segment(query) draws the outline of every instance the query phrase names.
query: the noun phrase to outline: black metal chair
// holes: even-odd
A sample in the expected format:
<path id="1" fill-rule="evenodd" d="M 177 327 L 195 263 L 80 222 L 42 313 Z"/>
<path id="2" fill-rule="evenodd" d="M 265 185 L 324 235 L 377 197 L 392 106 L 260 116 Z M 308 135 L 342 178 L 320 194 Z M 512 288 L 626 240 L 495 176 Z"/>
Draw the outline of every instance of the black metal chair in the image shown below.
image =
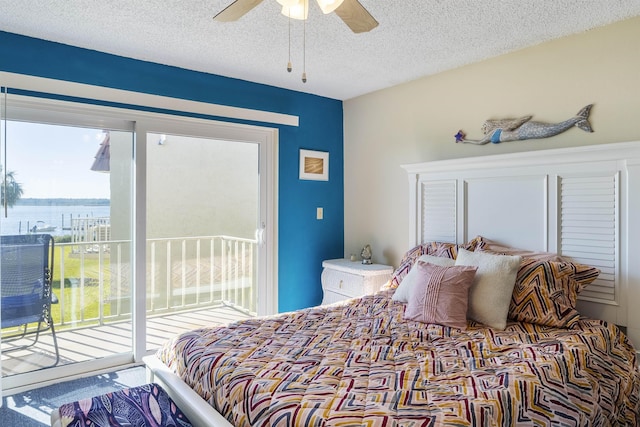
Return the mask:
<path id="1" fill-rule="evenodd" d="M 57 365 L 59 358 L 59 351 L 51 311 L 51 303 L 57 303 L 57 299 L 52 291 L 52 285 L 54 258 L 54 241 L 50 234 L 29 234 L 22 235 L 0 236 L 0 317 L 1 329 L 10 328 L 16 328 L 16 333 L 10 332 L 2 340 L 9 341 L 23 338 L 28 334 L 35 334 L 35 338 L 32 343 L 7 350 L 3 348 L 3 352 L 11 351 L 30 347 L 37 343 L 40 333 L 51 329 L 56 357 L 53 366 Z M 37 323 L 37 328 L 32 326 Z"/>

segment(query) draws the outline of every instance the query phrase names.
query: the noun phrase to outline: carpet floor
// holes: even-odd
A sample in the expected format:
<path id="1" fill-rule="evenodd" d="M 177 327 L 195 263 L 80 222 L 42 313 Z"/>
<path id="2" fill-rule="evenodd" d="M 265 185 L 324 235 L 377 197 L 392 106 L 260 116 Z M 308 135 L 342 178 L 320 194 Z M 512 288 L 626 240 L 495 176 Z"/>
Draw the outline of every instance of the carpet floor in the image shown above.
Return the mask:
<path id="1" fill-rule="evenodd" d="M 62 404 L 100 395 L 125 388 L 138 386 L 146 383 L 145 367 L 143 366 L 64 382 L 4 397 L 0 411 L 0 427 L 50 427 L 50 414 Z"/>

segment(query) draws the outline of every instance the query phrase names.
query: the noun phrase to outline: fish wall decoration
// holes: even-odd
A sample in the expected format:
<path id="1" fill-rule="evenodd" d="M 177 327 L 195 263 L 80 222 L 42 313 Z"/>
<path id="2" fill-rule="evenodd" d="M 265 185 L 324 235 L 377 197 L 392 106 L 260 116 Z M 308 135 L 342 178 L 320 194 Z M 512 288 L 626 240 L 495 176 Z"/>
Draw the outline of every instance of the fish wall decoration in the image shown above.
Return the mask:
<path id="1" fill-rule="evenodd" d="M 456 143 L 460 142 L 481 145 L 489 143 L 497 143 L 522 140 L 548 138 L 562 133 L 575 126 L 586 132 L 593 132 L 591 125 L 588 120 L 593 103 L 580 110 L 576 116 L 562 122 L 556 123 L 548 123 L 531 121 L 532 116 L 525 116 L 520 118 L 510 119 L 488 120 L 483 123 L 482 130 L 485 136 L 479 140 L 474 140 L 466 139 L 465 133 L 461 130 L 455 135 Z"/>

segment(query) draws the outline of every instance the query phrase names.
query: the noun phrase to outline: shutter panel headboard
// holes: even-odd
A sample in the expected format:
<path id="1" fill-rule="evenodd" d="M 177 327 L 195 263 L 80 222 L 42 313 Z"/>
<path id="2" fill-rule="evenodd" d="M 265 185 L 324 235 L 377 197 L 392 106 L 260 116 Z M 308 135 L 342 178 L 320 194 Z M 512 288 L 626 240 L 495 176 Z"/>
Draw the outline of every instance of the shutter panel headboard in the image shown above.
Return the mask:
<path id="1" fill-rule="evenodd" d="M 456 227 L 457 193 L 456 180 L 444 180 L 442 181 L 426 181 L 421 183 L 421 222 L 422 226 L 421 241 L 455 241 L 457 228 Z"/>
<path id="2" fill-rule="evenodd" d="M 619 274 L 618 268 L 619 250 L 619 220 L 618 173 L 608 175 L 581 177 L 565 177 L 560 179 L 560 232 L 559 253 L 581 263 L 597 267 L 602 271 L 599 277 L 582 292 L 581 299 L 598 302 L 617 302 L 620 293 L 615 279 Z"/>
<path id="3" fill-rule="evenodd" d="M 640 141 L 586 146 L 429 162 L 402 166 L 408 173 L 410 190 L 409 247 L 429 241 L 465 242 L 478 235 L 521 249 L 554 252 L 582 263 L 598 267 L 601 271 L 600 277 L 580 294 L 578 307 L 582 315 L 603 319 L 626 327 L 631 340 L 640 346 Z"/>

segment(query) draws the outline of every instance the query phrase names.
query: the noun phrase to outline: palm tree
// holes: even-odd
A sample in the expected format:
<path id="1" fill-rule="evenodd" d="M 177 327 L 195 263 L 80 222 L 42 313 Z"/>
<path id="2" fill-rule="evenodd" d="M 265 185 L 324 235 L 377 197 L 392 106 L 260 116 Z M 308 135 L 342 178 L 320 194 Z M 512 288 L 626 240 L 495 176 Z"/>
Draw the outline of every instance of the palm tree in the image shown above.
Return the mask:
<path id="1" fill-rule="evenodd" d="M 8 171 L 5 176 L 2 177 L 2 184 L 0 190 L 0 204 L 4 206 L 6 196 L 6 202 L 8 207 L 13 207 L 16 203 L 23 195 L 23 189 L 21 184 L 15 180 L 15 171 Z M 3 171 L 0 167 L 0 173 Z"/>

